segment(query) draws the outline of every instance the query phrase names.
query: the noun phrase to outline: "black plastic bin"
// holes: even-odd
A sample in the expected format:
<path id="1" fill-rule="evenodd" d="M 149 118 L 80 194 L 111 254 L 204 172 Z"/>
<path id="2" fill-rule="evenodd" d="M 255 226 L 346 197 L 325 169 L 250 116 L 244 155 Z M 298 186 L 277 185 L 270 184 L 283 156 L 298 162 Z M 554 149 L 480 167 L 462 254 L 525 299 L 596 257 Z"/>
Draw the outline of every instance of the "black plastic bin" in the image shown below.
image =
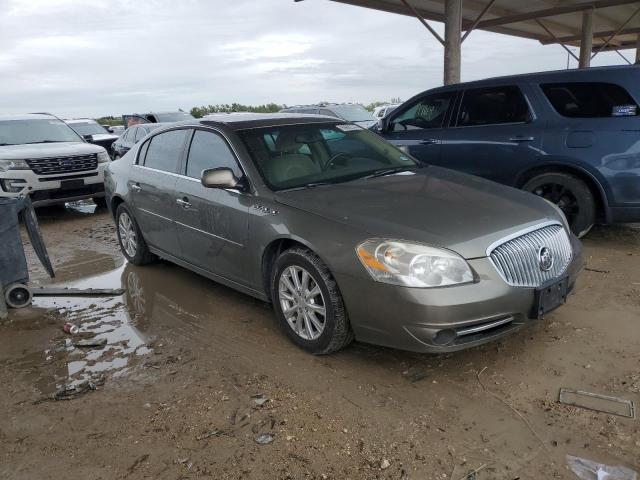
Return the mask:
<path id="1" fill-rule="evenodd" d="M 49 274 L 52 278 L 54 274 L 40 231 L 35 213 L 29 196 L 15 199 L 11 198 L 0 198 L 0 314 L 2 314 L 6 303 L 9 307 L 20 308 L 30 305 L 32 298 L 32 293 L 27 285 L 29 274 L 23 245 L 20 233 L 19 214 L 21 213 L 28 234 L 35 252 Z"/>
<path id="2" fill-rule="evenodd" d="M 32 294 L 27 284 L 29 277 L 25 254 L 20 234 L 19 220 L 18 215 L 21 204 L 18 199 L 0 198 L 0 286 L 2 286 L 2 297 L 0 301 L 13 308 L 20 308 L 31 304 Z"/>

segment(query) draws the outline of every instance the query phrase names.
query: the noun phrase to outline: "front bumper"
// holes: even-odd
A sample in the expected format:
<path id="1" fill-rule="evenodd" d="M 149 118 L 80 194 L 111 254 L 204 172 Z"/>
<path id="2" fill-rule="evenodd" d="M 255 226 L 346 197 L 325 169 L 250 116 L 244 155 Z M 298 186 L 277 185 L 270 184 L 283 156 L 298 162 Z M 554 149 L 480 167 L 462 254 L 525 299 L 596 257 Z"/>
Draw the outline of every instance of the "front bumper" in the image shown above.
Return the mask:
<path id="1" fill-rule="evenodd" d="M 95 170 L 65 174 L 45 175 L 38 175 L 30 170 L 12 170 L 0 173 L 0 197 L 16 198 L 27 194 L 31 196 L 34 206 L 42 206 L 104 196 L 104 173 L 107 163 L 100 163 Z M 8 191 L 9 185 L 19 187 L 19 191 Z"/>
<path id="2" fill-rule="evenodd" d="M 504 281 L 488 258 L 481 258 L 468 261 L 478 275 L 479 282 L 467 285 L 430 289 L 398 287 L 349 277 L 338 278 L 356 340 L 410 351 L 439 353 L 455 351 L 475 346 L 494 340 L 536 321 L 531 314 L 535 301 L 535 288 L 511 287 Z M 569 277 L 569 290 L 573 289 L 577 276 L 583 265 L 581 243 L 572 235 L 573 258 L 564 274 Z"/>

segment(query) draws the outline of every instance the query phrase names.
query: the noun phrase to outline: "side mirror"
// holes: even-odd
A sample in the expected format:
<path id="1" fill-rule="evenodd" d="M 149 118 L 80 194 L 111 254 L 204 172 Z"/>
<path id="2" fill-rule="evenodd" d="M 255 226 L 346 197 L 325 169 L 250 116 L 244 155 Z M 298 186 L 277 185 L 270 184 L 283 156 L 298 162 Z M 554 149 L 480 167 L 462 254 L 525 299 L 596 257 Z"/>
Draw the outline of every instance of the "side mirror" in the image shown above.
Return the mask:
<path id="1" fill-rule="evenodd" d="M 83 135 L 83 139 L 88 142 L 92 142 L 93 140 L 93 135 L 87 134 L 89 135 Z"/>
<path id="2" fill-rule="evenodd" d="M 108 127 L 107 130 L 109 133 L 113 133 L 114 131 L 113 127 Z"/>
<path id="3" fill-rule="evenodd" d="M 385 123 L 384 118 L 380 118 L 377 120 L 377 124 L 376 126 L 377 130 L 381 132 L 384 131 L 385 125 Z"/>
<path id="4" fill-rule="evenodd" d="M 230 168 L 220 167 L 221 168 L 207 169 L 202 172 L 201 182 L 204 187 L 209 188 L 227 189 L 228 188 L 237 188 L 241 181 L 238 179 Z"/>

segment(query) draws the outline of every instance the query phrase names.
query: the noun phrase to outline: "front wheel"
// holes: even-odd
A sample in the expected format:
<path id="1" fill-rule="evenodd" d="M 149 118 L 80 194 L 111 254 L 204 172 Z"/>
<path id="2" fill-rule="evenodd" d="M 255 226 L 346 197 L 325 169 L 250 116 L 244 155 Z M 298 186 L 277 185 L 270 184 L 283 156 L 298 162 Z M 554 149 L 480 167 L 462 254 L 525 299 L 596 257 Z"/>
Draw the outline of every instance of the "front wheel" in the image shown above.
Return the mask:
<path id="1" fill-rule="evenodd" d="M 342 297 L 336 283 L 327 266 L 312 252 L 304 248 L 293 248 L 282 253 L 276 262 L 272 283 L 272 298 L 276 314 L 283 329 L 287 335 L 294 343 L 313 354 L 327 354 L 337 351 L 349 344 L 353 339 L 353 333 L 350 327 Z"/>
<path id="2" fill-rule="evenodd" d="M 595 224 L 596 216 L 596 201 L 593 193 L 586 183 L 574 175 L 557 172 L 550 172 L 533 177 L 524 184 L 523 189 L 536 195 L 540 196 L 557 205 L 562 210 L 566 217 L 572 232 L 579 238 L 585 236 Z"/>
<path id="3" fill-rule="evenodd" d="M 121 202 L 116 211 L 116 225 L 117 235 L 121 250 L 126 259 L 131 263 L 135 265 L 143 265 L 151 263 L 156 259 L 155 255 L 150 252 L 137 223 L 127 206 Z"/>

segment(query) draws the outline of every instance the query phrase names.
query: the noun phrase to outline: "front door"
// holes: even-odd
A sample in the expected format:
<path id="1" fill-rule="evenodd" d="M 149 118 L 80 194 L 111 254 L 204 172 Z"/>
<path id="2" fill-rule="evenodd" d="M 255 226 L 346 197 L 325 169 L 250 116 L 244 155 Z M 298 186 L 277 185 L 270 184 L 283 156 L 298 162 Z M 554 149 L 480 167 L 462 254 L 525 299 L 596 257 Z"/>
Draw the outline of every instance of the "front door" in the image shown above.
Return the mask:
<path id="1" fill-rule="evenodd" d="M 245 285 L 249 283 L 247 271 L 248 214 L 251 201 L 251 196 L 236 190 L 206 188 L 200 183 L 203 170 L 222 167 L 231 168 L 238 178 L 244 176 L 233 153 L 225 139 L 220 135 L 210 130 L 195 129 L 191 139 L 183 175 L 177 180 L 175 200 L 178 211 L 176 218 L 180 244 L 183 258 L 194 265 L 215 274 Z"/>
<path id="2" fill-rule="evenodd" d="M 447 123 L 455 98 L 455 92 L 442 92 L 424 96 L 392 113 L 386 129 L 382 134 L 390 142 L 406 151 L 423 163 L 434 164 L 439 161 L 441 154 L 440 144 L 443 130 Z"/>
<path id="3" fill-rule="evenodd" d="M 544 129 L 543 123 L 535 117 L 521 88 L 515 85 L 469 89 L 463 92 L 456 117 L 451 127 L 442 133 L 441 155 L 437 165 L 476 175 L 509 185 L 514 185 L 519 173 L 533 165 L 541 154 L 542 137 Z"/>
<path id="4" fill-rule="evenodd" d="M 179 247 L 176 227 L 174 218 L 177 212 L 175 200 L 175 190 L 178 170 L 189 130 L 181 129 L 168 131 L 155 136 L 143 144 L 138 155 L 137 163 L 133 165 L 129 182 L 129 189 L 132 193 L 134 214 L 146 241 L 151 246 L 175 256 L 179 256 Z"/>

